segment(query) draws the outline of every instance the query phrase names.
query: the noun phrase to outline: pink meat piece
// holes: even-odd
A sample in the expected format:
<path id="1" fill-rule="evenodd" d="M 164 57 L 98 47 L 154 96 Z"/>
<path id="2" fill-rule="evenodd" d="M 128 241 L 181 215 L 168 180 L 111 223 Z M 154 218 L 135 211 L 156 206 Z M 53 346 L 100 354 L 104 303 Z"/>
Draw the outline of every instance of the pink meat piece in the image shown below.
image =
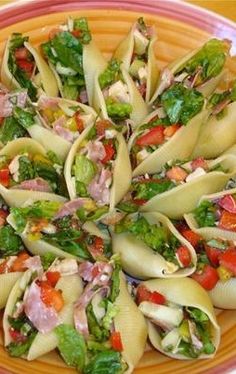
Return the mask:
<path id="1" fill-rule="evenodd" d="M 0 97 L 0 117 L 8 117 L 12 115 L 12 113 L 14 106 L 17 106 L 21 108 L 24 108 L 26 104 L 27 98 L 27 91 L 25 90 L 21 92 L 1 94 Z"/>
<path id="2" fill-rule="evenodd" d="M 38 101 L 38 106 L 40 110 L 46 109 L 49 108 L 56 107 L 60 99 L 59 98 L 49 97 L 43 95 L 41 95 Z"/>
<path id="3" fill-rule="evenodd" d="M 87 203 L 91 201 L 91 199 L 87 198 L 78 198 L 73 200 L 72 200 L 64 204 L 60 210 L 59 210 L 54 218 L 56 219 L 58 218 L 62 218 L 65 216 L 69 215 L 73 215 L 76 211 L 78 209 L 82 207 Z"/>
<path id="4" fill-rule="evenodd" d="M 52 189 L 49 183 L 43 179 L 39 177 L 37 177 L 37 178 L 24 181 L 18 185 L 17 185 L 12 188 L 16 189 L 19 189 L 35 191 L 46 192 L 52 192 Z"/>
<path id="5" fill-rule="evenodd" d="M 41 299 L 41 291 L 39 286 L 34 282 L 30 285 L 29 289 L 25 295 L 24 302 L 24 309 L 25 313 L 29 319 L 39 332 L 43 333 L 47 333 L 53 330 L 56 326 L 60 324 L 60 320 L 56 311 L 53 307 L 47 307 Z"/>
<path id="6" fill-rule="evenodd" d="M 103 160 L 106 155 L 106 151 L 104 146 L 102 142 L 98 140 L 94 140 L 96 141 L 89 141 L 86 146 L 87 153 L 87 157 L 94 162 L 100 161 Z"/>
<path id="7" fill-rule="evenodd" d="M 221 199 L 217 201 L 218 205 L 225 210 L 231 213 L 236 213 L 236 202 L 232 195 L 226 195 L 221 198 Z"/>
<path id="8" fill-rule="evenodd" d="M 43 273 L 43 269 L 41 261 L 40 256 L 33 256 L 24 261 L 24 266 L 27 268 L 33 270 L 31 271 L 36 271 L 38 275 L 42 275 Z"/>
<path id="9" fill-rule="evenodd" d="M 69 142 L 73 143 L 74 139 L 74 135 L 73 132 L 66 128 L 64 126 L 66 122 L 66 120 L 65 116 L 63 116 L 58 119 L 52 124 L 53 128 L 53 130 L 56 134 L 60 136 Z"/>
<path id="10" fill-rule="evenodd" d="M 88 101 L 87 91 L 85 90 L 84 90 L 80 92 L 79 98 L 81 103 L 87 103 Z"/>
<path id="11" fill-rule="evenodd" d="M 108 169 L 102 168 L 101 173 L 97 175 L 96 176 L 89 185 L 88 187 L 88 191 L 91 197 L 96 201 L 101 204 L 106 205 L 104 204 L 109 204 L 110 196 L 110 187 L 112 180 L 112 174 L 110 170 Z"/>

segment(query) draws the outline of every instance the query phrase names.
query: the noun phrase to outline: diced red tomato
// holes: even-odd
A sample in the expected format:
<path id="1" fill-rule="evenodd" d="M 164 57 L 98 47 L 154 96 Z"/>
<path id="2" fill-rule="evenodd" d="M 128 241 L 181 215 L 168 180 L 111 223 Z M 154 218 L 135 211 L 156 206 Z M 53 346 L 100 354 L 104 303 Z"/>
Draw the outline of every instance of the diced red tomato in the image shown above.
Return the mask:
<path id="1" fill-rule="evenodd" d="M 146 199 L 134 199 L 133 201 L 136 205 L 140 206 L 144 205 L 147 201 Z"/>
<path id="2" fill-rule="evenodd" d="M 166 177 L 170 179 L 171 180 L 180 181 L 184 181 L 186 178 L 188 174 L 187 173 L 184 169 L 179 166 L 175 166 L 166 172 Z"/>
<path id="3" fill-rule="evenodd" d="M 4 121 L 5 118 L 4 117 L 0 117 L 0 125 L 2 125 Z"/>
<path id="4" fill-rule="evenodd" d="M 219 227 L 224 229 L 232 231 L 236 231 L 236 214 L 228 212 L 225 210 L 224 210 L 221 215 L 219 223 Z"/>
<path id="5" fill-rule="evenodd" d="M 28 48 L 22 47 L 18 48 L 17 48 L 14 53 L 16 59 L 19 60 L 27 60 L 27 59 L 29 56 L 29 51 L 26 49 Z"/>
<path id="6" fill-rule="evenodd" d="M 123 346 L 120 333 L 121 332 L 115 331 L 111 333 L 110 339 L 110 343 L 112 347 L 114 350 L 119 352 L 123 351 Z"/>
<path id="7" fill-rule="evenodd" d="M 81 113 L 79 111 L 75 113 L 75 117 L 77 128 L 77 129 L 79 132 L 80 134 L 84 129 L 84 123 L 80 116 Z"/>
<path id="8" fill-rule="evenodd" d="M 89 249 L 91 254 L 95 259 L 103 254 L 104 248 L 104 244 L 103 239 L 99 237 L 95 237 L 95 238 L 92 245 L 89 246 Z M 95 277 L 97 275 L 96 273 Z"/>
<path id="9" fill-rule="evenodd" d="M 5 225 L 7 216 L 8 216 L 9 212 L 3 209 L 0 209 L 0 227 L 4 226 Z"/>
<path id="10" fill-rule="evenodd" d="M 236 214 L 236 202 L 232 195 L 225 195 L 225 196 L 221 198 L 218 202 L 218 205 L 228 212 Z"/>
<path id="11" fill-rule="evenodd" d="M 71 31 L 71 34 L 75 37 L 77 38 L 81 35 L 81 31 L 79 30 L 75 30 Z"/>
<path id="12" fill-rule="evenodd" d="M 64 304 L 64 302 L 62 294 L 60 290 L 57 290 L 50 285 L 47 281 L 39 281 L 38 284 L 40 286 L 41 290 L 41 298 L 44 304 L 49 307 L 52 307 L 58 312 L 63 308 Z"/>
<path id="13" fill-rule="evenodd" d="M 5 168 L 0 170 L 0 184 L 4 185 L 2 186 L 8 187 L 10 183 L 10 173 L 8 168 L 7 167 Z"/>
<path id="14" fill-rule="evenodd" d="M 219 257 L 219 261 L 220 265 L 224 266 L 225 268 L 229 270 L 236 276 L 236 248 L 230 248 L 225 251 L 226 252 L 221 253 Z"/>
<path id="15" fill-rule="evenodd" d="M 146 87 L 147 89 L 146 82 L 142 83 L 138 88 L 138 89 L 142 97 L 145 98 L 146 92 Z"/>
<path id="16" fill-rule="evenodd" d="M 112 160 L 113 157 L 115 153 L 115 149 L 113 147 L 112 143 L 106 143 L 108 144 L 104 144 L 105 151 L 106 153 L 105 157 L 100 161 L 104 164 L 105 164 L 111 160 Z"/>
<path id="17" fill-rule="evenodd" d="M 103 119 L 105 120 L 100 120 L 96 122 L 95 126 L 96 126 L 97 135 L 99 135 L 100 136 L 105 134 L 105 130 L 109 128 L 111 126 L 111 122 L 109 120 Z"/>
<path id="18" fill-rule="evenodd" d="M 47 280 L 52 287 L 55 287 L 60 278 L 60 272 L 56 271 L 48 271 L 47 273 L 46 271 L 46 276 Z"/>
<path id="19" fill-rule="evenodd" d="M 196 272 L 190 276 L 196 281 L 204 288 L 207 290 L 210 290 L 214 288 L 217 283 L 219 279 L 219 276 L 216 269 L 211 266 L 207 264 L 206 264 L 203 269 L 202 268 L 200 272 Z"/>
<path id="20" fill-rule="evenodd" d="M 140 136 L 136 141 L 136 144 L 140 146 L 158 145 L 163 143 L 164 141 L 164 127 L 162 126 L 156 126 L 150 130 L 145 134 Z"/>
<path id="21" fill-rule="evenodd" d="M 180 231 L 182 235 L 194 248 L 197 247 L 197 246 L 202 239 L 202 237 L 201 236 L 190 229 L 182 229 L 184 230 L 180 230 Z"/>
<path id="22" fill-rule="evenodd" d="M 219 264 L 219 257 L 221 254 L 222 253 L 221 250 L 207 245 L 206 243 L 205 245 L 204 245 L 207 256 L 209 260 L 214 267 L 217 267 Z"/>
<path id="23" fill-rule="evenodd" d="M 193 171 L 200 167 L 204 169 L 205 170 L 209 169 L 208 168 L 208 165 L 206 160 L 204 158 L 200 157 L 198 158 L 197 158 L 191 162 L 191 166 L 192 170 Z"/>
<path id="24" fill-rule="evenodd" d="M 9 328 L 9 333 L 11 337 L 11 338 L 14 342 L 21 343 L 25 342 L 27 338 L 26 336 L 25 336 L 20 332 L 11 328 Z"/>
<path id="25" fill-rule="evenodd" d="M 98 265 L 95 265 L 92 270 L 92 274 L 93 280 L 100 272 Z"/>
<path id="26" fill-rule="evenodd" d="M 174 135 L 181 126 L 177 124 L 172 124 L 174 125 L 169 126 L 164 129 L 164 136 L 166 137 L 170 137 Z"/>
<path id="27" fill-rule="evenodd" d="M 136 296 L 136 300 L 139 306 L 140 302 L 147 301 L 157 304 L 165 304 L 166 300 L 164 296 L 161 294 L 155 291 L 153 292 L 149 291 L 145 286 L 142 285 L 138 287 Z"/>
<path id="28" fill-rule="evenodd" d="M 181 246 L 176 250 L 176 254 L 183 267 L 187 267 L 190 266 L 192 259 L 191 260 L 191 255 L 188 248 L 185 246 Z"/>
<path id="29" fill-rule="evenodd" d="M 25 60 L 17 60 L 17 64 L 20 69 L 22 70 L 30 77 L 33 71 L 34 67 L 34 62 Z"/>
<path id="30" fill-rule="evenodd" d="M 29 258 L 30 258 L 29 254 L 25 252 L 21 252 L 17 257 L 16 259 L 11 266 L 10 270 L 12 271 L 10 272 L 21 272 L 26 270 L 27 269 L 24 264 L 25 261 Z"/>

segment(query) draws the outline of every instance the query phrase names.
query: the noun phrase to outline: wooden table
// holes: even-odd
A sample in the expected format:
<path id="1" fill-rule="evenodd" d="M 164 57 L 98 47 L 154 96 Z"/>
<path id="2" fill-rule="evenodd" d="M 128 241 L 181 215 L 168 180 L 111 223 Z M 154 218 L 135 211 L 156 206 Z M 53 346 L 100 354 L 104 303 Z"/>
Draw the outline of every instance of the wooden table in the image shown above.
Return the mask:
<path id="1" fill-rule="evenodd" d="M 236 0 L 185 0 L 193 4 L 203 7 L 220 14 L 234 21 L 236 21 Z M 21 1 L 19 0 L 0 0 L 0 6 L 3 5 L 10 3 L 14 1 Z M 167 0 L 161 0 L 164 1 L 169 1 Z"/>

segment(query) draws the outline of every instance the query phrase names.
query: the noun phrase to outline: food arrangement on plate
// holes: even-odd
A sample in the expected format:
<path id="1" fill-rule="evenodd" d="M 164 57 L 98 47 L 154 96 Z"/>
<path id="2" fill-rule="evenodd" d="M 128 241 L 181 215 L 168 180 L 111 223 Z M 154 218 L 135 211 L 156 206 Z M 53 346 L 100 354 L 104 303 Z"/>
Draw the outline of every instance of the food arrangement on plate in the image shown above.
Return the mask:
<path id="1" fill-rule="evenodd" d="M 235 309 L 236 243 L 236 166 L 234 117 L 236 97 L 236 83 L 228 80 L 225 65 L 230 56 L 230 41 L 212 38 L 201 47 L 158 70 L 154 47 L 157 37 L 154 25 L 147 25 L 142 17 L 136 21 L 109 61 L 105 60 L 92 38 L 86 18 L 69 18 L 65 23 L 51 30 L 47 40 L 37 49 L 24 34 L 16 33 L 10 35 L 6 45 L 1 67 L 0 106 L 0 192 L 1 196 L 0 219 L 0 277 L 1 281 L 0 304 L 3 311 L 4 345 L 10 356 L 30 361 L 56 349 L 66 364 L 85 374 L 113 374 L 132 373 L 144 353 L 147 338 L 155 350 L 174 359 L 185 360 L 212 358 L 217 352 L 221 334 L 214 308 Z"/>

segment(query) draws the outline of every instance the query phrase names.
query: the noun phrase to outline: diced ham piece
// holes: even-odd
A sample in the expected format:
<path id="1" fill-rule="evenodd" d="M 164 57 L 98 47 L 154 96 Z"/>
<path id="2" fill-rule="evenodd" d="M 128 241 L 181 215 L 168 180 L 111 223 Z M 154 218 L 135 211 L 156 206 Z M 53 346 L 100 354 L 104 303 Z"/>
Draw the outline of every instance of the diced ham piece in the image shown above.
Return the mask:
<path id="1" fill-rule="evenodd" d="M 171 71 L 167 68 L 164 68 L 161 74 L 161 81 L 157 93 L 156 91 L 156 96 L 158 96 L 162 94 L 167 88 L 169 88 L 174 81 L 174 76 Z"/>
<path id="2" fill-rule="evenodd" d="M 83 261 L 79 266 L 79 274 L 83 279 L 84 281 L 91 282 L 93 278 L 92 271 L 94 267 L 94 264 L 88 261 Z"/>
<path id="3" fill-rule="evenodd" d="M 98 140 L 94 140 L 96 141 L 89 141 L 86 146 L 87 153 L 87 157 L 94 162 L 101 161 L 106 155 L 106 151 L 104 146 L 102 142 Z"/>
<path id="4" fill-rule="evenodd" d="M 49 97 L 43 95 L 41 95 L 38 101 L 38 108 L 41 110 L 54 107 L 57 106 L 58 103 L 60 99 L 59 98 Z"/>
<path id="5" fill-rule="evenodd" d="M 53 264 L 49 267 L 48 271 L 53 272 L 59 272 L 61 276 L 65 276 L 72 275 L 78 273 L 78 265 L 76 260 L 74 259 L 63 259 L 61 260 L 57 259 L 57 260 L 53 262 Z"/>
<path id="6" fill-rule="evenodd" d="M 110 198 L 110 190 L 109 188 L 111 184 L 112 180 L 112 174 L 110 170 L 108 169 L 103 168 L 101 171 L 100 175 L 96 175 L 96 176 L 89 185 L 88 187 L 88 191 L 92 198 L 99 203 L 105 205 L 105 204 L 109 204 Z"/>
<path id="7" fill-rule="evenodd" d="M 43 179 L 39 177 L 37 177 L 37 178 L 24 181 L 21 183 L 11 188 L 18 189 L 27 190 L 45 192 L 52 192 L 52 189 L 49 183 Z"/>
<path id="8" fill-rule="evenodd" d="M 60 321 L 57 313 L 55 309 L 51 307 L 46 306 L 41 299 L 41 291 L 39 286 L 34 282 L 30 286 L 28 290 L 25 295 L 24 302 L 24 309 L 25 313 L 29 319 L 39 332 L 43 333 L 47 333 L 53 330 L 56 326 L 60 324 Z"/>
<path id="9" fill-rule="evenodd" d="M 226 195 L 221 198 L 221 199 L 217 201 L 218 205 L 224 209 L 225 210 L 231 213 L 236 213 L 236 202 L 232 195 Z"/>
<path id="10" fill-rule="evenodd" d="M 174 166 L 166 172 L 166 177 L 177 182 L 179 182 L 184 181 L 188 174 L 187 173 L 184 169 L 178 166 Z"/>
<path id="11" fill-rule="evenodd" d="M 199 157 L 197 158 L 192 161 L 191 162 L 191 167 L 192 171 L 193 171 L 200 167 L 205 170 L 208 170 L 208 164 L 206 160 L 202 157 Z"/>
<path id="12" fill-rule="evenodd" d="M 87 198 L 78 198 L 73 200 L 72 200 L 64 204 L 61 208 L 57 213 L 54 219 L 62 218 L 65 216 L 69 215 L 73 215 L 76 211 L 78 209 L 82 207 L 87 203 L 91 202 L 91 199 Z"/>
<path id="13" fill-rule="evenodd" d="M 14 106 L 17 106 L 21 108 L 24 108 L 26 104 L 27 98 L 27 90 L 23 90 L 25 91 L 22 91 L 14 93 L 8 93 L 4 95 L 0 95 L 0 117 L 7 117 L 11 116 Z"/>
<path id="14" fill-rule="evenodd" d="M 58 119 L 52 124 L 53 128 L 53 130 L 56 134 L 60 136 L 66 140 L 71 143 L 73 143 L 74 139 L 74 135 L 73 132 L 68 129 L 64 127 L 66 120 L 67 119 L 63 116 Z"/>
<path id="15" fill-rule="evenodd" d="M 88 101 L 87 91 L 85 90 L 84 90 L 80 92 L 79 98 L 81 103 L 87 103 Z"/>
<path id="16" fill-rule="evenodd" d="M 28 259 L 24 261 L 24 266 L 27 268 L 33 270 L 31 271 L 36 271 L 38 275 L 42 274 L 43 273 L 43 269 L 41 261 L 40 256 L 32 256 L 34 257 L 29 257 Z"/>

